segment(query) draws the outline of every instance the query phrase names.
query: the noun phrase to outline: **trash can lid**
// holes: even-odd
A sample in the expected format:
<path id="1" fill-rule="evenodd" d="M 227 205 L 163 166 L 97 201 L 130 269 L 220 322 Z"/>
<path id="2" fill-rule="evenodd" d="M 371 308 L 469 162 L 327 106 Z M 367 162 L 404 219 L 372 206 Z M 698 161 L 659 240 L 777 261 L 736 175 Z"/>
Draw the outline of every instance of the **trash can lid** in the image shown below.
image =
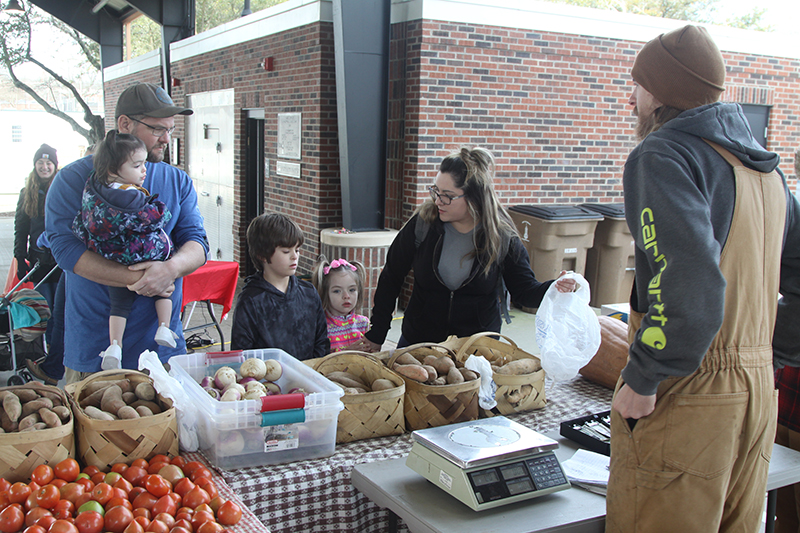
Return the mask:
<path id="1" fill-rule="evenodd" d="M 609 217 L 625 218 L 625 212 L 624 203 L 585 203 L 579 205 Z"/>
<path id="2" fill-rule="evenodd" d="M 537 204 L 522 204 L 509 207 L 509 210 L 546 220 L 563 220 L 586 219 L 602 219 L 602 215 L 579 205 Z"/>

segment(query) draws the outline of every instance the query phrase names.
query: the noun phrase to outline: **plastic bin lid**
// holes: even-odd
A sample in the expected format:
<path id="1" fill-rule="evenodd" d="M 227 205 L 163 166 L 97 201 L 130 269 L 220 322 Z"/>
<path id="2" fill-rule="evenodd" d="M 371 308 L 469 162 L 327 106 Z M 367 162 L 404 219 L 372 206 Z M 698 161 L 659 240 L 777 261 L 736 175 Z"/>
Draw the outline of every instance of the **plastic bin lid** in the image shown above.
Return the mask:
<path id="1" fill-rule="evenodd" d="M 624 218 L 625 216 L 625 212 L 624 203 L 583 203 L 585 204 L 580 204 L 581 206 L 609 217 Z"/>
<path id="2" fill-rule="evenodd" d="M 602 215 L 579 205 L 537 204 L 523 204 L 509 207 L 509 210 L 546 220 L 565 220 L 588 219 L 601 219 Z"/>

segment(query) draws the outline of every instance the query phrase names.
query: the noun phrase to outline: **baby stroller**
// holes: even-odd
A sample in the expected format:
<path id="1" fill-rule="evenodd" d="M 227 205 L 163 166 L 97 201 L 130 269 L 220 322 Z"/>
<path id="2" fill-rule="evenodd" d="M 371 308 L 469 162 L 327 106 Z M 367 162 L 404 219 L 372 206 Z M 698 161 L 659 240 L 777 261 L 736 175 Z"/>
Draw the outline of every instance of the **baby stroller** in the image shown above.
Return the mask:
<path id="1" fill-rule="evenodd" d="M 8 378 L 7 386 L 20 385 L 33 380 L 33 376 L 29 373 L 23 361 L 21 366 L 17 364 L 15 341 L 20 339 L 26 342 L 31 342 L 44 334 L 46 330 L 46 324 L 51 315 L 49 307 L 44 297 L 36 291 L 38 284 L 32 289 L 19 289 L 40 266 L 38 261 L 25 276 L 5 295 L 0 298 L 0 354 L 8 355 L 10 359 L 10 368 L 0 368 L 2 370 L 14 370 L 15 374 Z M 47 280 L 50 273 L 42 279 Z M 58 267 L 54 266 L 51 273 Z M 0 361 L 0 367 L 4 365 Z"/>

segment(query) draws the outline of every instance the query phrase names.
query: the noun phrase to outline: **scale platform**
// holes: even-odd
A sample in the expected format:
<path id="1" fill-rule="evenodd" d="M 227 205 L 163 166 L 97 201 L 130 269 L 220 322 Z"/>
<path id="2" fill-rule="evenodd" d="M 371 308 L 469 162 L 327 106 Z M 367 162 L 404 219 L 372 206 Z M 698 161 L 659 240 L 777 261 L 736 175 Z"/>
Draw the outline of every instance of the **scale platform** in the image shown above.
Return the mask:
<path id="1" fill-rule="evenodd" d="M 407 466 L 473 509 L 479 511 L 540 496 L 569 488 L 570 484 L 553 450 L 559 446 L 557 442 L 504 417 L 497 417 L 414 431 L 412 435 L 413 444 L 406 461 Z"/>

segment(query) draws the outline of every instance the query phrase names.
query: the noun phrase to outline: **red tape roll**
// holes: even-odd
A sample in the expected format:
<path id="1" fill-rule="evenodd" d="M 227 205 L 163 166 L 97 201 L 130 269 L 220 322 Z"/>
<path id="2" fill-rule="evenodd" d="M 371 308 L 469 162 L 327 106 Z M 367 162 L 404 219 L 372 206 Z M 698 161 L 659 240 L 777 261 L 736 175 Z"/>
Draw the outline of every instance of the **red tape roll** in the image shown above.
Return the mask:
<path id="1" fill-rule="evenodd" d="M 262 405 L 261 412 L 274 411 L 289 409 L 300 409 L 304 408 L 305 402 L 305 396 L 301 393 L 271 395 L 261 397 Z"/>

